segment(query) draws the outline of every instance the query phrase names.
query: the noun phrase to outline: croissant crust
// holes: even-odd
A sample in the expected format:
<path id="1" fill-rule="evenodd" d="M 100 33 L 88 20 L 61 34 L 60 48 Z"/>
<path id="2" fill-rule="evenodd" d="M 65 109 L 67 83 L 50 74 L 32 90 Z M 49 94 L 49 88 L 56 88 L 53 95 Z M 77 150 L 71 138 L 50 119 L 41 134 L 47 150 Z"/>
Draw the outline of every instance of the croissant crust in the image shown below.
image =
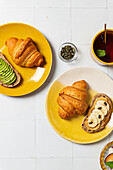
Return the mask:
<path id="1" fill-rule="evenodd" d="M 80 81 L 75 82 L 72 86 L 68 86 L 62 89 L 57 99 L 57 102 L 59 106 L 58 111 L 60 117 L 64 119 L 69 118 L 67 117 L 72 117 L 76 114 L 83 114 L 86 110 L 88 106 L 86 102 L 85 102 L 87 95 L 87 90 L 86 92 L 87 84 L 84 80 L 82 80 Z"/>
<path id="2" fill-rule="evenodd" d="M 42 54 L 38 51 L 32 39 L 30 38 L 29 37 L 24 40 L 23 39 L 19 39 L 12 37 L 8 39 L 5 43 L 5 44 L 8 48 L 8 51 L 14 63 L 18 65 L 27 67 L 40 66 L 44 63 L 44 58 Z"/>

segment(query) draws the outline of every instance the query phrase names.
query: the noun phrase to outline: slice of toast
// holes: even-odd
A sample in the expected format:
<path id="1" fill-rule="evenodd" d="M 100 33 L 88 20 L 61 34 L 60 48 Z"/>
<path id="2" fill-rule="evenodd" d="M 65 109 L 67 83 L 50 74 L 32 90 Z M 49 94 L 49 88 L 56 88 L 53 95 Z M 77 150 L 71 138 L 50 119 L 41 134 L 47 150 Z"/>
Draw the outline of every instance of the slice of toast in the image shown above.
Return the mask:
<path id="1" fill-rule="evenodd" d="M 111 117 L 112 113 L 112 103 L 111 99 L 105 94 L 99 93 L 95 95 L 93 99 L 89 110 L 82 123 L 82 126 L 83 130 L 84 130 L 89 133 L 94 133 L 99 131 L 105 128 L 106 125 L 109 121 Z"/>
<path id="2" fill-rule="evenodd" d="M 5 87 L 11 88 L 16 86 L 20 84 L 21 80 L 21 76 L 20 75 L 11 64 L 1 52 L 0 53 L 0 58 L 3 60 L 9 65 L 16 75 L 16 81 L 14 83 L 10 84 L 5 84 L 1 81 L 0 80 L 0 85 L 4 86 Z"/>

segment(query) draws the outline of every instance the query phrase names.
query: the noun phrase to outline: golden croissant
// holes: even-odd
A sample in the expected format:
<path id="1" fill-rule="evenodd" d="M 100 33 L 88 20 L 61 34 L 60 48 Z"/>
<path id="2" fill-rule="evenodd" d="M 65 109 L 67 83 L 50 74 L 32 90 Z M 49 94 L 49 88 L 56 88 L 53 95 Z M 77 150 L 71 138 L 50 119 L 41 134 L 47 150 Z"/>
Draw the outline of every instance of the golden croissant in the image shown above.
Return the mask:
<path id="1" fill-rule="evenodd" d="M 8 51 L 14 63 L 18 65 L 27 67 L 40 66 L 44 63 L 44 58 L 42 54 L 38 51 L 37 50 L 37 49 L 32 39 L 30 38 L 29 37 L 24 40 L 25 39 L 19 39 L 12 37 L 8 39 L 5 43 L 5 44 L 8 48 Z"/>
<path id="2" fill-rule="evenodd" d="M 75 82 L 72 86 L 68 86 L 64 88 L 63 89 L 59 94 L 58 99 L 57 97 L 57 102 L 59 106 L 58 111 L 59 114 L 61 118 L 66 119 L 68 117 L 72 117 L 76 114 L 83 114 L 86 110 L 88 106 L 86 102 L 85 102 L 87 95 L 87 90 L 86 92 L 87 84 L 84 80 L 79 81 Z"/>

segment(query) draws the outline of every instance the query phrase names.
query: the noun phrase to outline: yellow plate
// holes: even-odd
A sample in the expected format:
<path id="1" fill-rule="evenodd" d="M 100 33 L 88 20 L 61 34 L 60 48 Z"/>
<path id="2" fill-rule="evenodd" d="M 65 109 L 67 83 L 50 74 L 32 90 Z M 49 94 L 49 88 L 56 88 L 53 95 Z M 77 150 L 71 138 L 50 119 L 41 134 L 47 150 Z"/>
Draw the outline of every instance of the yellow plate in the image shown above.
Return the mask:
<path id="1" fill-rule="evenodd" d="M 51 125 L 58 134 L 68 140 L 76 143 L 85 144 L 96 142 L 104 138 L 112 131 L 113 127 L 113 123 L 110 123 L 113 119 L 112 117 L 110 121 L 106 126 L 105 129 L 97 133 L 90 134 L 84 131 L 81 127 L 82 122 L 84 117 L 84 115 L 78 115 L 68 120 L 61 119 L 59 115 L 58 114 L 58 109 L 57 98 L 59 94 L 63 87 L 70 85 L 72 85 L 75 81 L 82 80 L 86 80 L 86 81 L 88 85 L 88 90 L 87 88 L 88 93 L 87 102 L 89 106 L 94 96 L 97 92 L 101 93 L 101 92 L 106 94 L 112 98 L 113 98 L 113 80 L 112 80 L 104 73 L 96 69 L 90 68 L 75 68 L 66 72 L 57 78 L 52 84 L 48 92 L 46 99 L 46 111 L 47 117 Z"/>
<path id="2" fill-rule="evenodd" d="M 12 96 L 19 96 L 27 94 L 32 92 L 37 89 L 44 83 L 48 76 L 50 72 L 52 64 L 52 54 L 50 46 L 48 42 L 42 33 L 33 27 L 25 24 L 19 23 L 10 23 L 8 24 L 7 24 L 0 26 L 0 49 L 2 49 L 2 53 L 6 56 L 9 61 L 20 74 L 21 74 L 23 81 L 21 85 L 17 87 L 13 88 L 6 88 L 2 86 L 0 86 L 0 93 L 5 95 Z M 12 61 L 7 49 L 7 47 L 4 47 L 5 43 L 5 42 L 9 37 L 13 37 L 22 38 L 24 39 L 28 37 L 32 38 L 33 40 L 37 45 L 39 50 L 43 55 L 45 57 L 46 63 L 44 67 L 45 70 L 42 76 L 39 80 L 39 81 L 36 80 L 36 76 L 34 80 L 32 80 L 32 78 L 35 73 L 37 68 L 26 68 L 18 66 L 13 62 Z"/>

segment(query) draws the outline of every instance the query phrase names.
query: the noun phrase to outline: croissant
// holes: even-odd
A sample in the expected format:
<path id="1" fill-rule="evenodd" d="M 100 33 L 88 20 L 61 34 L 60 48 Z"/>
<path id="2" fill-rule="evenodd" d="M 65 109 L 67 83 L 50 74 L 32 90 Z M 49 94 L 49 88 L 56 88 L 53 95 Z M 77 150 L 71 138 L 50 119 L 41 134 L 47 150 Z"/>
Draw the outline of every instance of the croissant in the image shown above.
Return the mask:
<path id="1" fill-rule="evenodd" d="M 87 90 L 86 92 L 87 84 L 84 80 L 82 80 L 80 81 L 75 82 L 72 86 L 68 86 L 62 89 L 57 99 L 57 102 L 59 106 L 58 111 L 60 117 L 64 119 L 66 119 L 68 117 L 72 117 L 76 114 L 83 114 L 86 110 L 88 106 L 86 102 L 85 102 L 87 95 Z"/>
<path id="2" fill-rule="evenodd" d="M 43 64 L 44 60 L 44 58 L 42 54 L 38 51 L 37 50 L 37 49 L 32 39 L 30 38 L 29 37 L 24 40 L 23 39 L 19 39 L 12 37 L 8 39 L 5 43 L 5 44 L 8 48 L 8 51 L 14 63 L 20 66 L 30 67 L 37 66 L 41 66 Z"/>

